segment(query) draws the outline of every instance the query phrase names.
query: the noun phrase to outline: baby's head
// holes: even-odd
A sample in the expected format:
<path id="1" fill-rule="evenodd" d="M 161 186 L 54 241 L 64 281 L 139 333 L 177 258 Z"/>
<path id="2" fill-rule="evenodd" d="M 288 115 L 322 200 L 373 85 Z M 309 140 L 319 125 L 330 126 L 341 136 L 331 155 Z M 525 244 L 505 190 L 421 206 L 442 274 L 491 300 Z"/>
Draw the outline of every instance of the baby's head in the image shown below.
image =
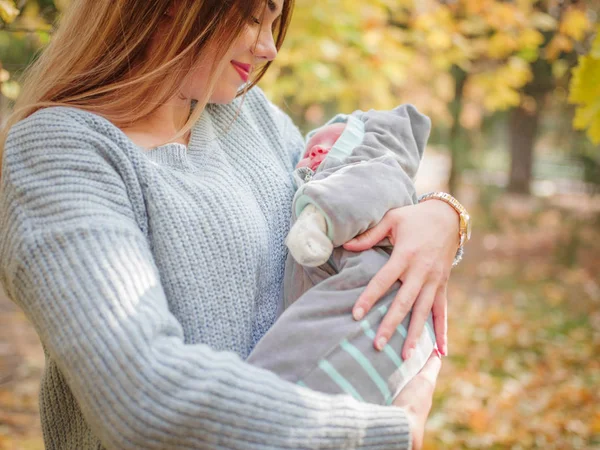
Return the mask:
<path id="1" fill-rule="evenodd" d="M 305 154 L 296 167 L 308 167 L 315 171 L 327 154 L 342 134 L 346 126 L 346 123 L 335 123 L 322 128 L 311 137 L 306 146 Z"/>

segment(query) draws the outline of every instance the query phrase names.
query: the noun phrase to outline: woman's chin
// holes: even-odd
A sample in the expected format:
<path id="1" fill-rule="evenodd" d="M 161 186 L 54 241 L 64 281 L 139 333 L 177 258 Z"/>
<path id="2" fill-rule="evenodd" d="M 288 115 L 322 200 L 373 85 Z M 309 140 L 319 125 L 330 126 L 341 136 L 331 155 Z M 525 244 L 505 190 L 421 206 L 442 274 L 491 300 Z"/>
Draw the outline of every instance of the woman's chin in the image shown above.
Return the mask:
<path id="1" fill-rule="evenodd" d="M 211 96 L 209 102 L 215 104 L 228 104 L 232 102 L 236 97 L 238 93 L 238 90 L 232 87 L 231 89 L 227 88 L 228 89 L 221 89 L 215 90 Z"/>

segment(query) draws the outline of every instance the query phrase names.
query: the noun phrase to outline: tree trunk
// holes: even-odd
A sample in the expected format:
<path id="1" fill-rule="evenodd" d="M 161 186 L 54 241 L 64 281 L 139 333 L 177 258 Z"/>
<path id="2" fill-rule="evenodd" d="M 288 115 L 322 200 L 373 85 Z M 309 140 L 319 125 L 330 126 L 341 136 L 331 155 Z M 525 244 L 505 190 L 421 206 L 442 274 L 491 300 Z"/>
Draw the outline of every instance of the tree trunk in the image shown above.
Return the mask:
<path id="1" fill-rule="evenodd" d="M 509 127 L 510 139 L 509 139 L 511 159 L 510 178 L 508 188 L 509 192 L 524 194 L 530 194 L 530 185 L 532 176 L 533 162 L 533 149 L 538 127 L 540 112 L 540 106 L 538 103 L 538 107 L 531 113 L 520 107 L 514 109 L 510 112 L 509 123 Z"/>
<path id="2" fill-rule="evenodd" d="M 450 107 L 450 111 L 452 115 L 453 121 L 452 127 L 449 134 L 449 145 L 451 158 L 450 163 L 450 173 L 448 183 L 449 192 L 455 194 L 459 186 L 461 174 L 463 168 L 464 155 L 463 153 L 468 151 L 466 143 L 462 136 L 463 132 L 460 125 L 460 117 L 462 109 L 462 104 L 464 88 L 467 78 L 467 74 L 457 66 L 453 66 L 452 73 L 455 83 L 455 95 Z"/>

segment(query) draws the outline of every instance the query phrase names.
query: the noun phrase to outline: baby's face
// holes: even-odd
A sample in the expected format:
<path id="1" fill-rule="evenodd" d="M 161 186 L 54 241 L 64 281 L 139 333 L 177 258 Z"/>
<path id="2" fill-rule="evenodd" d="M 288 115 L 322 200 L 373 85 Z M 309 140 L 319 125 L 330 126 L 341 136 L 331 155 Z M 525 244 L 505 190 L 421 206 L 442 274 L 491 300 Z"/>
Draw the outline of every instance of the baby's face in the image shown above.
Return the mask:
<path id="1" fill-rule="evenodd" d="M 306 147 L 305 154 L 296 167 L 310 167 L 314 172 L 344 131 L 346 124 L 344 123 L 336 123 L 323 128 L 311 137 Z"/>

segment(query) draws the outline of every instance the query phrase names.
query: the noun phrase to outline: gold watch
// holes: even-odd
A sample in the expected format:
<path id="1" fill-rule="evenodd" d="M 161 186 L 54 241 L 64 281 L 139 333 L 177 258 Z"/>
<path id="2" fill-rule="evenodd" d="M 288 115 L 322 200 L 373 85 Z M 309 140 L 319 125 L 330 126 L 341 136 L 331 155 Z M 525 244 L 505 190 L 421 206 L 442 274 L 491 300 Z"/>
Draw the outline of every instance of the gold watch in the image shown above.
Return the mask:
<path id="1" fill-rule="evenodd" d="M 430 192 L 419 197 L 418 201 L 420 202 L 432 199 L 437 199 L 443 201 L 451 206 L 459 215 L 459 246 L 453 265 L 454 266 L 462 259 L 463 253 L 463 245 L 470 240 L 471 234 L 471 220 L 466 208 L 452 196 L 450 194 L 442 192 Z"/>

